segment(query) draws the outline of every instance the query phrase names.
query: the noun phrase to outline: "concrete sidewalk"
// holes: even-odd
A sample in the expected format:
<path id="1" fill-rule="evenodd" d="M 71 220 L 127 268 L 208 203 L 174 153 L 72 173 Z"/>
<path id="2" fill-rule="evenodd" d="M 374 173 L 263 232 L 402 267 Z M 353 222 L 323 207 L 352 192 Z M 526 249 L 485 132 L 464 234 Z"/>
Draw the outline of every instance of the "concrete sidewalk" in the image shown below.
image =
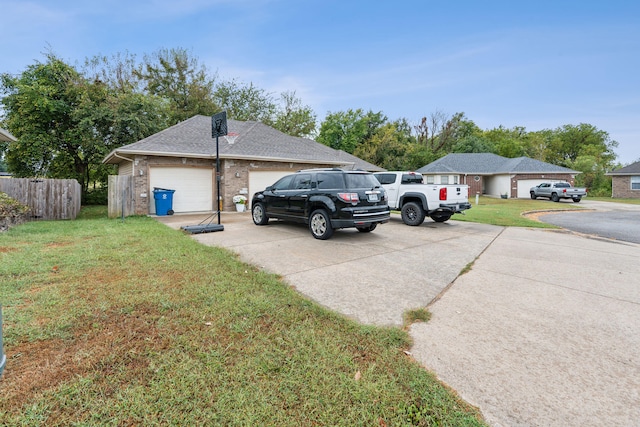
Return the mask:
<path id="1" fill-rule="evenodd" d="M 489 423 L 495 426 L 536 426 L 639 425 L 640 411 L 640 245 L 597 240 L 557 231 L 500 227 L 454 221 L 438 224 L 427 220 L 421 227 L 408 227 L 397 218 L 369 233 L 340 229 L 329 241 L 314 240 L 305 226 L 273 221 L 262 227 L 254 226 L 248 214 L 227 213 L 221 216 L 225 231 L 192 236 L 203 244 L 221 246 L 238 253 L 243 260 L 283 276 L 286 281 L 313 300 L 362 323 L 381 325 L 401 325 L 404 310 L 428 306 L 434 317 L 427 323 L 413 325 L 409 331 L 414 340 L 413 356 L 469 402 L 479 407 Z M 171 227 L 197 223 L 203 218 L 175 216 L 157 218 Z M 460 270 L 475 260 L 471 271 L 457 278 Z"/>
<path id="2" fill-rule="evenodd" d="M 415 341 L 413 356 L 460 394 L 467 401 L 479 407 L 489 423 L 495 426 L 640 426 L 640 246 L 593 239 L 555 231 L 515 228 L 506 228 L 478 259 L 469 273 L 460 276 L 442 298 L 429 307 L 433 316 L 429 323 L 412 325 L 411 334 Z"/>

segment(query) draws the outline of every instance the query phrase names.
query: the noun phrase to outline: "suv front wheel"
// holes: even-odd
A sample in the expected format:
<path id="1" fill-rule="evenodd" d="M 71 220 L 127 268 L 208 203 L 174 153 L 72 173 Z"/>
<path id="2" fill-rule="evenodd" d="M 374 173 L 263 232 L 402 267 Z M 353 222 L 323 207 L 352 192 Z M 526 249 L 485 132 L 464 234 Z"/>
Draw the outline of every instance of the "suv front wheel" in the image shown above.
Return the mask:
<path id="1" fill-rule="evenodd" d="M 332 228 L 329 216 L 326 211 L 322 209 L 317 210 L 313 211 L 309 218 L 309 229 L 314 238 L 321 240 L 325 240 L 329 239 L 332 235 L 334 230 Z"/>
<path id="2" fill-rule="evenodd" d="M 255 203 L 252 207 L 252 217 L 254 224 L 259 225 L 266 225 L 269 219 L 266 213 L 264 205 L 261 203 Z"/>

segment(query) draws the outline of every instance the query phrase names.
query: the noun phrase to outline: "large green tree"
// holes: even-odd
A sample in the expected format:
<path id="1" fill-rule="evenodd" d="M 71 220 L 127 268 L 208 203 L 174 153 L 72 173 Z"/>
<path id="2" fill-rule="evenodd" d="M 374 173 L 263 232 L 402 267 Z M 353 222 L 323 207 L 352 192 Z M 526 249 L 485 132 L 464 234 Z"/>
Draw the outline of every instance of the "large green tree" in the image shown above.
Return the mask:
<path id="1" fill-rule="evenodd" d="M 329 113 L 321 124 L 317 141 L 337 150 L 342 150 L 348 153 L 354 153 L 357 147 L 369 141 L 373 136 L 387 121 L 387 117 L 381 112 L 374 113 L 371 109 L 366 113 L 361 109 L 354 110 L 350 109 L 345 112 L 341 112 Z"/>
<path id="2" fill-rule="evenodd" d="M 277 105 L 272 95 L 264 90 L 257 87 L 251 83 L 247 85 L 234 80 L 231 80 L 218 83 L 214 93 L 215 102 L 223 109 L 226 110 L 229 118 L 242 121 L 258 121 L 270 125 L 272 124 L 277 110 Z"/>
<path id="3" fill-rule="evenodd" d="M 85 193 L 91 182 L 106 182 L 108 168 L 100 162 L 109 151 L 119 146 L 136 141 L 167 127 L 167 115 L 164 102 L 158 98 L 115 89 L 98 78 L 88 78 L 50 52 L 44 62 L 29 66 L 20 76 L 2 75 L 1 79 L 4 96 L 2 100 L 5 114 L 4 122 L 7 127 L 19 140 L 7 146 L 5 151 L 8 169 L 19 177 L 43 176 L 53 178 L 76 178 Z"/>
<path id="4" fill-rule="evenodd" d="M 86 152 L 90 148 L 83 145 L 84 141 L 78 141 L 77 136 L 78 121 L 74 114 L 75 108 L 82 103 L 82 88 L 84 81 L 80 73 L 49 52 L 46 57 L 47 61 L 30 66 L 18 77 L 3 73 L 1 79 L 4 96 L 2 100 L 5 114 L 5 125 L 19 140 L 10 144 L 6 151 L 6 157 L 9 168 L 16 176 L 43 176 L 60 177 L 64 168 L 71 168 L 70 172 L 82 183 L 87 165 Z"/>
<path id="5" fill-rule="evenodd" d="M 607 132 L 599 129 L 590 124 L 582 123 L 578 125 L 565 125 L 556 129 L 551 133 L 547 143 L 545 155 L 546 161 L 569 167 L 574 162 L 582 155 L 587 155 L 596 156 L 600 164 L 608 165 L 615 160 L 615 156 L 614 150 L 619 144 L 615 141 L 611 140 Z"/>
<path id="6" fill-rule="evenodd" d="M 385 169 L 392 170 L 412 169 L 408 158 L 415 140 L 411 135 L 411 129 L 405 118 L 391 123 L 387 123 L 378 128 L 371 138 L 361 144 L 355 149 L 353 154 L 360 158 Z"/>
<path id="7" fill-rule="evenodd" d="M 151 55 L 145 56 L 143 64 L 133 70 L 132 74 L 143 82 L 146 93 L 168 100 L 170 109 L 169 116 L 170 124 L 174 124 L 199 114 L 211 115 L 220 110 L 221 106 L 214 97 L 215 78 L 210 76 L 205 66 L 200 64 L 197 58 L 184 48 L 174 48 L 172 49 L 161 49 Z"/>
<path id="8" fill-rule="evenodd" d="M 308 106 L 303 104 L 301 99 L 297 97 L 295 91 L 290 91 L 281 93 L 281 104 L 276 113 L 275 120 L 273 123 L 273 127 L 289 135 L 299 137 L 311 137 L 315 133 L 316 125 L 316 116 L 312 109 Z"/>

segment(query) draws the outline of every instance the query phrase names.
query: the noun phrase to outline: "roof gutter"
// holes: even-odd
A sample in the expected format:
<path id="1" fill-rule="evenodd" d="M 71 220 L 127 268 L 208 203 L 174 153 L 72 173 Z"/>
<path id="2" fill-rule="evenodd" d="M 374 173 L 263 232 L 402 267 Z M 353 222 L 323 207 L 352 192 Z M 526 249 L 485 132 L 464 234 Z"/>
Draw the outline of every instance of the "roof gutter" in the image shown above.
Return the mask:
<path id="1" fill-rule="evenodd" d="M 130 161 L 132 164 L 132 175 L 135 176 L 135 161 L 132 159 L 128 159 L 130 158 L 123 157 L 117 154 L 118 153 L 114 151 L 113 156 L 115 157 L 126 161 Z"/>

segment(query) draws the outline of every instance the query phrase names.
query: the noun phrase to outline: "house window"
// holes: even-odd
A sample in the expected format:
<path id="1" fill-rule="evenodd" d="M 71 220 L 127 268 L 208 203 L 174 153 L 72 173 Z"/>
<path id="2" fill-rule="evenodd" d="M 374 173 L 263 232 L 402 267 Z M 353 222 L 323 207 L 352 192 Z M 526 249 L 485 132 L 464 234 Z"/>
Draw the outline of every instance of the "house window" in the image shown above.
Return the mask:
<path id="1" fill-rule="evenodd" d="M 434 176 L 432 175 L 428 175 L 426 178 L 426 183 L 429 184 L 434 184 Z"/>
<path id="2" fill-rule="evenodd" d="M 441 184 L 448 184 L 449 182 L 449 176 L 441 176 L 440 178 Z"/>
<path id="3" fill-rule="evenodd" d="M 640 190 L 640 176 L 631 176 L 630 178 L 631 186 L 631 190 Z"/>
<path id="4" fill-rule="evenodd" d="M 453 184 L 459 184 L 459 180 L 458 182 L 459 177 L 456 175 L 454 176 L 453 177 Z"/>

